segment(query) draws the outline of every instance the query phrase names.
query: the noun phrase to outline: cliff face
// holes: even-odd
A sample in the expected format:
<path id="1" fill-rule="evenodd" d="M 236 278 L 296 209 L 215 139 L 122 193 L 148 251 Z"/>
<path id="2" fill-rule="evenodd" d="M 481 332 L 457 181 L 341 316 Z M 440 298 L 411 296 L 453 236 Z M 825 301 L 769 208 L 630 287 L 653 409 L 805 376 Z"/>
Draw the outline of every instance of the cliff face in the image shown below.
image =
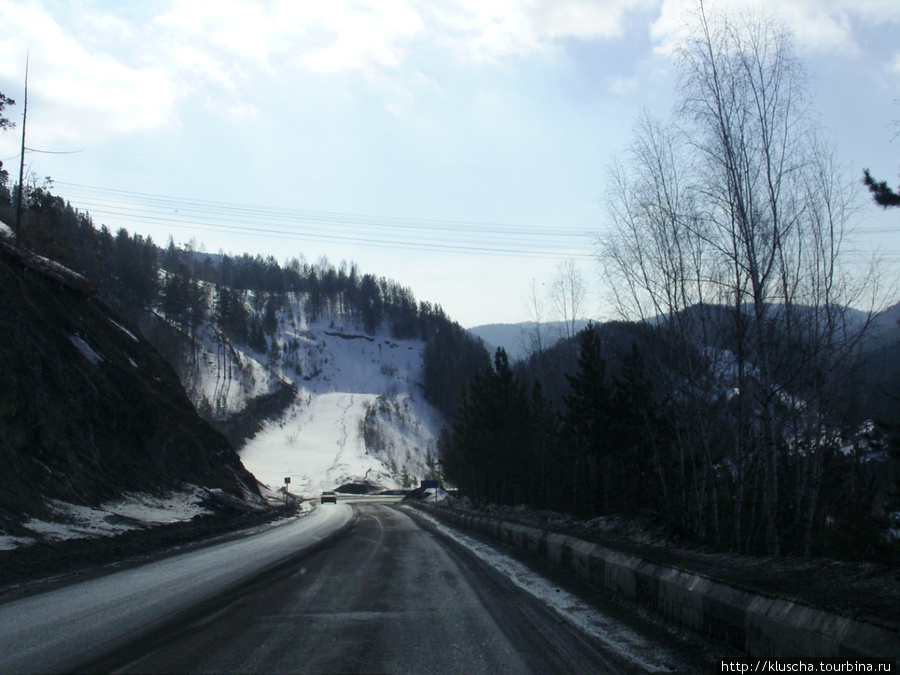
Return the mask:
<path id="1" fill-rule="evenodd" d="M 0 241 L 0 529 L 21 519 L 22 514 L 39 515 L 48 498 L 89 505 L 112 499 L 127 491 L 158 492 L 188 484 L 221 489 L 239 498 L 258 493 L 255 479 L 243 466 L 228 441 L 198 416 L 175 374 L 159 353 L 79 276 L 47 260 L 19 253 Z"/>

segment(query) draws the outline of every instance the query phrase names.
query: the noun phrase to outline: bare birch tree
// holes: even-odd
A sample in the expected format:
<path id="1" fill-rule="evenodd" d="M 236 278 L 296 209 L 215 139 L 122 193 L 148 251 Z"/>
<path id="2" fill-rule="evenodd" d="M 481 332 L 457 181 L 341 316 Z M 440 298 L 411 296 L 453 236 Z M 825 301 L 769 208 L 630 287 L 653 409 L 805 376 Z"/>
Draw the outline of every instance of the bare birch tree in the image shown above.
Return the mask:
<path id="1" fill-rule="evenodd" d="M 719 273 L 694 197 L 681 169 L 686 161 L 687 138 L 672 127 L 661 124 L 645 113 L 638 119 L 628 153 L 629 165 L 617 164 L 611 171 L 609 200 L 612 230 L 601 242 L 601 252 L 608 281 L 623 316 L 652 322 L 658 331 L 659 347 L 648 353 L 670 406 L 677 408 L 682 424 L 676 426 L 677 503 L 672 504 L 682 523 L 703 532 L 708 524 L 714 537 L 718 534 L 716 486 L 712 479 L 714 450 L 710 406 L 716 394 L 716 381 L 709 375 L 717 370 L 714 351 L 698 352 L 698 342 L 711 339 L 713 315 L 690 309 L 718 301 L 720 292 Z"/>
<path id="2" fill-rule="evenodd" d="M 598 241 L 606 276 L 625 317 L 654 320 L 667 337 L 669 354 L 679 354 L 683 365 L 668 374 L 676 401 L 682 405 L 689 437 L 678 439 L 684 496 L 682 505 L 696 515 L 693 526 L 719 529 L 716 466 L 725 466 L 716 433 L 730 425 L 734 433 L 727 459 L 736 503 L 732 531 L 744 541 L 742 507 L 751 477 L 760 484 L 759 520 L 750 517 L 750 530 L 761 530 L 764 551 L 779 554 L 783 487 L 779 482 L 779 453 L 801 430 L 787 430 L 784 410 L 802 395 L 804 402 L 794 419 L 808 438 L 823 438 L 813 428 L 811 405 L 822 409 L 821 421 L 831 416 L 837 369 L 858 342 L 859 327 L 849 328 L 842 311 L 862 286 L 840 264 L 854 195 L 847 193 L 810 114 L 803 68 L 793 52 L 790 36 L 774 21 L 749 14 L 736 21 L 724 15 L 709 16 L 701 2 L 690 24 L 690 34 L 675 54 L 679 71 L 675 124 L 664 125 L 644 115 L 637 123 L 627 165 L 614 167 L 610 182 L 610 230 Z M 735 400 L 721 399 L 718 413 L 725 424 L 716 427 L 711 404 L 726 372 Z M 815 463 L 798 501 L 815 510 Z M 712 304 L 731 309 L 725 312 L 697 311 Z"/>
<path id="3" fill-rule="evenodd" d="M 525 307 L 529 317 L 529 323 L 533 325 L 527 330 L 523 328 L 521 334 L 522 346 L 525 354 L 532 356 L 540 353 L 548 346 L 545 342 L 545 308 L 545 302 L 538 288 L 537 281 L 532 279 L 530 290 L 525 299 Z"/>
<path id="4" fill-rule="evenodd" d="M 574 259 L 569 258 L 557 264 L 557 273 L 551 284 L 549 291 L 549 297 L 558 317 L 563 321 L 565 328 L 565 338 L 573 338 L 577 332 L 577 322 L 579 314 L 583 312 L 583 308 L 586 291 L 582 274 Z"/>

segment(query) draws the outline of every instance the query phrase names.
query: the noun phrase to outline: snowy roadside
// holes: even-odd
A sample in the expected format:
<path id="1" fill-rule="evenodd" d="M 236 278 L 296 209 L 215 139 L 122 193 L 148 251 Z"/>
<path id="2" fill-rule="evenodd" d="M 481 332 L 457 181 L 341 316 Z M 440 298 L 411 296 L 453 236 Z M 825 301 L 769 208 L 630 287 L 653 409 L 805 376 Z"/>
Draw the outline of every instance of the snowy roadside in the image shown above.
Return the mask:
<path id="1" fill-rule="evenodd" d="M 428 521 L 434 528 L 466 548 L 518 586 L 558 613 L 562 618 L 598 640 L 607 648 L 646 672 L 667 672 L 675 669 L 679 659 L 625 626 L 617 619 L 604 615 L 589 603 L 567 591 L 535 572 L 519 561 L 495 548 L 445 525 L 431 515 L 409 506 L 402 506 L 417 517 Z"/>
<path id="2" fill-rule="evenodd" d="M 313 505 L 307 502 L 271 500 L 268 507 L 238 510 L 222 502 L 210 501 L 199 503 L 190 501 L 190 493 L 154 502 L 147 495 L 132 497 L 108 506 L 117 513 L 100 508 L 94 509 L 64 505 L 63 510 L 83 519 L 75 522 L 41 521 L 42 534 L 31 536 L 3 536 L 4 548 L 0 548 L 0 598 L 19 593 L 34 582 L 40 585 L 64 583 L 73 577 L 92 576 L 194 548 L 276 527 L 313 513 Z M 180 504 L 182 508 L 169 508 Z M 141 515 L 140 521 L 133 514 Z"/>
<path id="3" fill-rule="evenodd" d="M 86 506 L 51 500 L 47 504 L 49 515 L 44 518 L 29 518 L 22 523 L 18 535 L 0 534 L 0 551 L 9 550 L 42 542 L 49 543 L 75 539 L 116 536 L 130 531 L 189 521 L 199 516 L 213 515 L 217 506 L 230 506 L 247 511 L 258 511 L 266 509 L 266 502 L 255 495 L 246 492 L 242 501 L 228 495 L 219 489 L 209 489 L 187 484 L 183 489 L 171 491 L 163 495 L 132 493 L 124 495 L 122 499 L 108 502 L 98 506 Z"/>
<path id="4" fill-rule="evenodd" d="M 699 545 L 682 532 L 646 514 L 631 518 L 612 516 L 580 521 L 567 515 L 518 507 L 492 505 L 476 507 L 463 498 L 450 507 L 475 515 L 518 524 L 567 535 L 636 556 L 651 563 L 699 574 L 741 590 L 766 596 L 784 598 L 805 606 L 821 609 L 853 619 L 860 619 L 896 630 L 900 625 L 897 607 L 900 603 L 900 568 L 863 562 L 840 561 L 821 558 L 792 558 L 758 557 L 738 553 L 714 551 Z"/>
<path id="5" fill-rule="evenodd" d="M 116 502 L 110 502 L 97 507 L 81 506 L 52 499 L 47 505 L 52 517 L 46 519 L 28 518 L 21 526 L 33 534 L 20 536 L 0 535 L 0 551 L 34 544 L 40 541 L 48 542 L 91 537 L 109 537 L 128 531 L 161 524 L 187 521 L 197 516 L 212 513 L 202 503 L 209 494 L 194 485 L 188 489 L 171 492 L 164 496 L 145 494 L 131 494 Z"/>

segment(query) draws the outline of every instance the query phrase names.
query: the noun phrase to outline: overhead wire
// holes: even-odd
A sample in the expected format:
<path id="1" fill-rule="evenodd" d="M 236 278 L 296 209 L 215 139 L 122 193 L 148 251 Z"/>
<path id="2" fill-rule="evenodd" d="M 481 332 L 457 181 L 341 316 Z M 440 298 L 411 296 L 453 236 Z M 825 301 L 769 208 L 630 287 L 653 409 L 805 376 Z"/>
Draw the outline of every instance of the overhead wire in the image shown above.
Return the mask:
<path id="1" fill-rule="evenodd" d="M 573 228 L 560 228 L 477 221 L 428 219 L 297 209 L 172 196 L 99 187 L 58 181 L 56 185 L 64 190 L 70 202 L 94 216 L 115 219 L 119 226 L 127 226 L 135 230 L 146 224 L 161 224 L 174 229 L 302 241 L 419 251 L 535 258 L 562 258 L 591 259 L 595 258 L 589 232 Z M 892 263 L 900 254 L 899 250 L 880 248 L 879 255 Z M 884 232 L 883 228 L 866 228 L 867 234 Z M 854 257 L 869 256 L 863 251 L 847 252 Z"/>
<path id="2" fill-rule="evenodd" d="M 113 218 L 130 226 L 151 223 L 163 224 L 172 228 L 320 242 L 439 252 L 545 258 L 593 258 L 587 232 L 573 228 L 558 228 L 472 221 L 428 219 L 295 209 L 170 196 L 104 188 L 73 183 L 57 182 L 72 203 L 93 216 Z"/>

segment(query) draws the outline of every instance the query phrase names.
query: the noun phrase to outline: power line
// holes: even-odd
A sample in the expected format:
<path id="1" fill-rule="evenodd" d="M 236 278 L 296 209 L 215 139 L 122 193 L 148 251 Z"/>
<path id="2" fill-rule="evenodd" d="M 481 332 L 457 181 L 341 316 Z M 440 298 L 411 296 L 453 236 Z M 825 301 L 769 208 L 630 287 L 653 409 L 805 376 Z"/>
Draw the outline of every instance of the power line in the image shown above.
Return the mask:
<path id="1" fill-rule="evenodd" d="M 66 155 L 71 154 L 75 154 L 83 152 L 86 148 L 81 149 L 72 151 L 52 151 L 40 150 L 32 148 L 25 147 L 24 150 L 28 152 L 32 152 L 42 154 Z"/>
<path id="2" fill-rule="evenodd" d="M 184 199 L 162 195 L 102 188 L 74 183 L 56 182 L 73 198 L 84 203 L 83 209 L 93 215 L 115 218 L 130 225 L 158 223 L 174 228 L 321 242 L 440 252 L 544 258 L 593 258 L 587 232 L 572 228 L 556 228 L 470 221 L 422 219 L 282 208 L 197 199 Z"/>
<path id="3" fill-rule="evenodd" d="M 105 195 L 113 201 L 143 202 L 147 204 L 179 206 L 185 209 L 196 208 L 207 212 L 211 209 L 229 212 L 242 212 L 250 214 L 268 214 L 292 217 L 317 216 L 329 219 L 338 219 L 349 222 L 360 218 L 369 223 L 391 222 L 441 226 L 458 225 L 481 228 L 485 226 L 499 230 L 547 232 L 547 228 L 542 226 L 527 226 L 496 222 L 445 220 L 402 217 L 389 217 L 339 212 L 303 210 L 206 200 L 178 198 L 154 194 L 102 188 L 72 183 L 56 182 L 56 185 L 83 190 L 85 196 L 98 195 L 100 199 Z M 553 230 L 581 236 L 586 233 L 579 229 L 568 228 L 564 230 Z"/>

